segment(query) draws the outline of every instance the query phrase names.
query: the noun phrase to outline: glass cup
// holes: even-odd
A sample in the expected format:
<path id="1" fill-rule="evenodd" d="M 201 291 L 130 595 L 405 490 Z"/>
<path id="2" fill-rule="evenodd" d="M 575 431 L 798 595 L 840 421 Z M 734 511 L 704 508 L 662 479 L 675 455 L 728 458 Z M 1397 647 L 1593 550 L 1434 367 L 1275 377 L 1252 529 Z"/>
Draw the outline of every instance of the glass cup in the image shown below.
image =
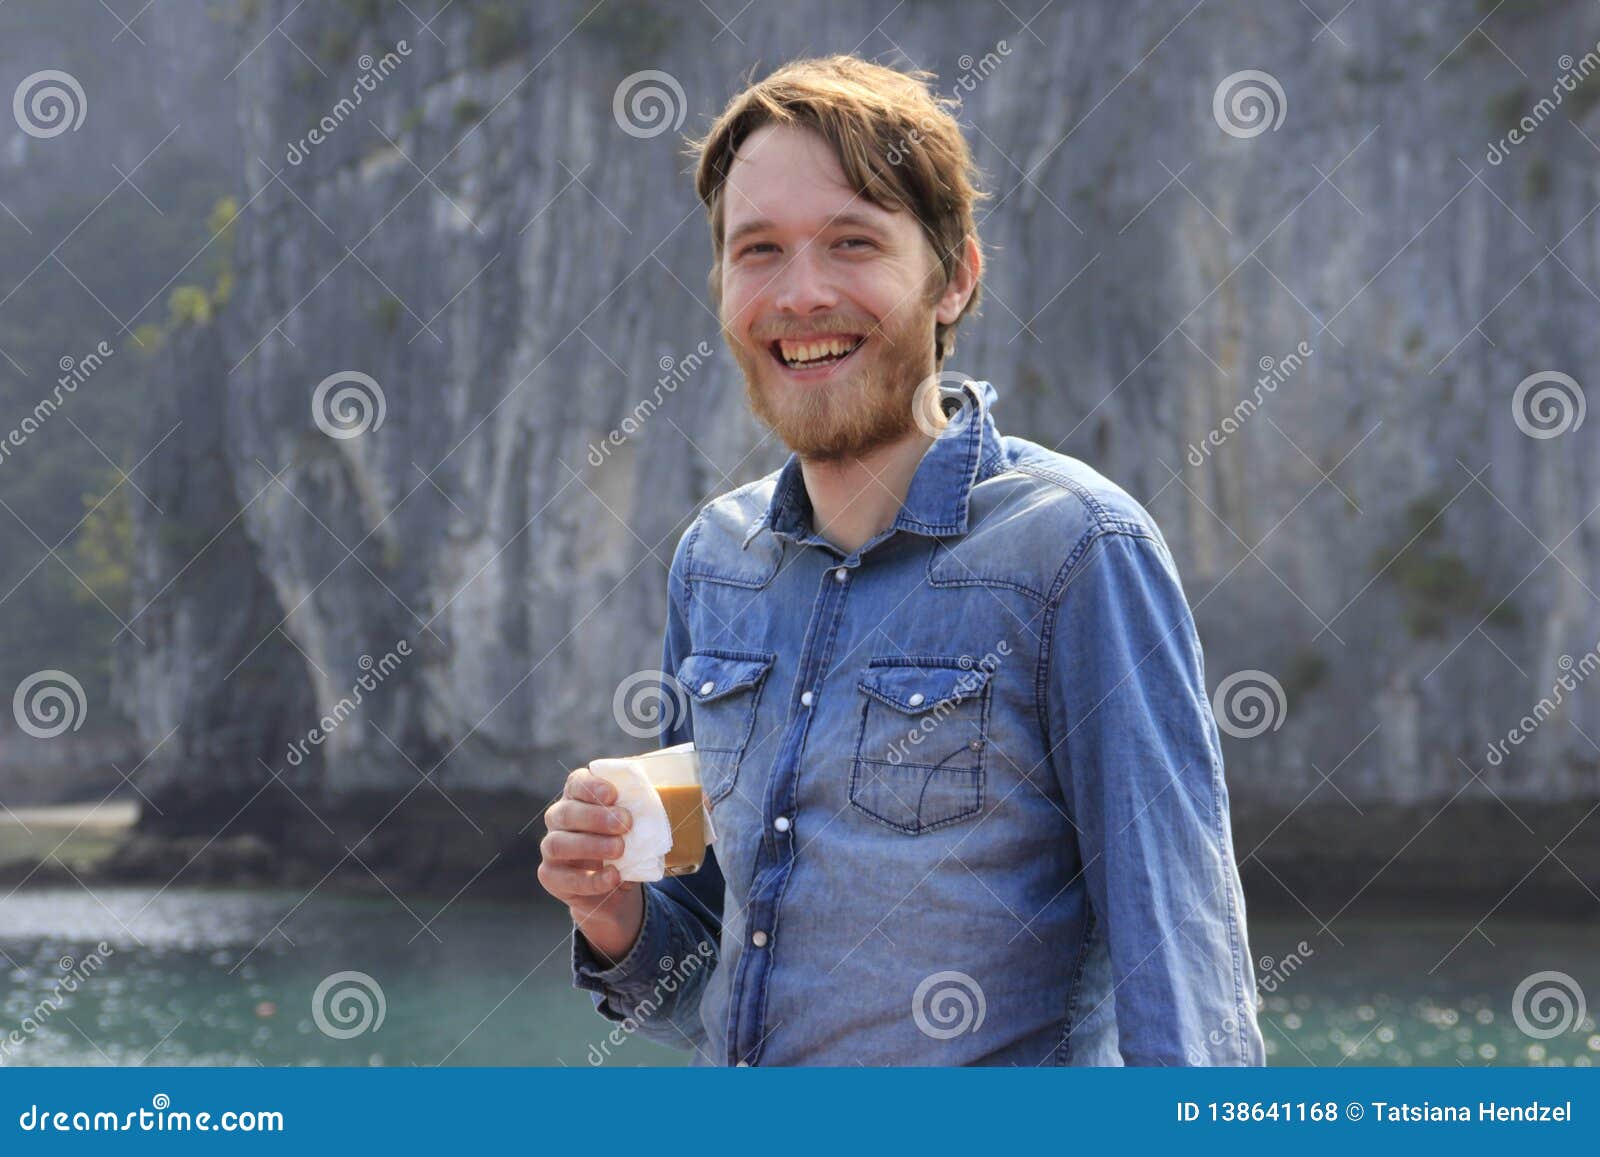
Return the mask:
<path id="1" fill-rule="evenodd" d="M 673 844 L 665 859 L 665 876 L 693 874 L 703 866 L 707 846 L 715 839 L 700 780 L 698 759 L 692 742 L 660 749 L 624 759 L 597 761 L 590 765 L 615 762 L 631 764 L 654 788 L 666 812 Z"/>

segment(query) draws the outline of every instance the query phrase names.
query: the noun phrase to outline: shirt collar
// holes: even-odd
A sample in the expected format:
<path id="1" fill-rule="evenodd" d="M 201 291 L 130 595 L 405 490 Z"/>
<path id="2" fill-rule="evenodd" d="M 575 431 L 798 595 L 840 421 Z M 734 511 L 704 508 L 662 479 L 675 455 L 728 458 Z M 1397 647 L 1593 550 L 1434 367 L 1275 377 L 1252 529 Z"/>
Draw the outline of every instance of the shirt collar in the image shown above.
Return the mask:
<path id="1" fill-rule="evenodd" d="M 987 381 L 964 380 L 940 386 L 941 398 L 959 406 L 938 438 L 927 448 L 912 479 L 905 500 L 891 528 L 933 536 L 967 533 L 970 491 L 977 482 L 999 471 L 1002 455 L 999 434 L 990 411 L 999 398 L 995 387 Z M 792 452 L 779 473 L 769 506 L 750 526 L 741 545 L 743 550 L 762 529 L 797 542 L 820 541 L 811 523 L 811 506 L 798 456 Z"/>

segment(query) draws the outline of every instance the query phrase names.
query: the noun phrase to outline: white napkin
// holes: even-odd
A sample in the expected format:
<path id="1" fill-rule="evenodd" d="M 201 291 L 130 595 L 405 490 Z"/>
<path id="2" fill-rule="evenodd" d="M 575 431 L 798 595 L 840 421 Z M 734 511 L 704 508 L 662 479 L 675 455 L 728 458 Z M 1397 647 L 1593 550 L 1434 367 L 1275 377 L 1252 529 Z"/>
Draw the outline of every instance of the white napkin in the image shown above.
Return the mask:
<path id="1" fill-rule="evenodd" d="M 604 862 L 616 867 L 622 881 L 648 882 L 662 880 L 665 874 L 665 858 L 672 846 L 672 835 L 666 810 L 652 784 L 633 762 L 623 759 L 597 759 L 590 764 L 590 772 L 613 785 L 617 793 L 615 805 L 627 809 L 632 817 L 632 827 L 623 835 L 624 847 L 621 857 Z"/>

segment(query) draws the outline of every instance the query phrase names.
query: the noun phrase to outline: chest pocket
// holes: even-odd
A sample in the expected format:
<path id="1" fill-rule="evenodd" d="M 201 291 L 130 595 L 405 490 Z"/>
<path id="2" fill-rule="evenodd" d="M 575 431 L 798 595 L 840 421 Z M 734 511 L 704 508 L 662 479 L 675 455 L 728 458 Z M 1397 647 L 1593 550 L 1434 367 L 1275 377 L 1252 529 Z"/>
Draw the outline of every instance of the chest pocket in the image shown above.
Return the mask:
<path id="1" fill-rule="evenodd" d="M 702 784 L 709 802 L 715 804 L 735 787 L 741 762 L 752 733 L 762 686 L 775 657 L 774 653 L 707 650 L 691 652 L 680 665 L 675 677 L 691 701 L 693 739 L 698 758 Z"/>
<path id="2" fill-rule="evenodd" d="M 873 820 L 912 836 L 965 820 L 982 810 L 991 670 L 964 664 L 962 659 L 937 657 L 903 658 L 872 659 L 857 683 L 861 697 L 859 725 L 849 791 L 850 804 Z"/>

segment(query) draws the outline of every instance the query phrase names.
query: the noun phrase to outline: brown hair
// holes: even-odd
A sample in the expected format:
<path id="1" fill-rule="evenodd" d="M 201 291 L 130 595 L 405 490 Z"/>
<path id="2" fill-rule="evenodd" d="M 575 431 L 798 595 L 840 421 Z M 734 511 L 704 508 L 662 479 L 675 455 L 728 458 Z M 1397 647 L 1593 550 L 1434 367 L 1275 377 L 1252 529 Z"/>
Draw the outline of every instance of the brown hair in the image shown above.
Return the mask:
<path id="1" fill-rule="evenodd" d="M 928 85 L 935 75 L 924 70 L 903 72 L 845 54 L 790 62 L 734 97 L 703 138 L 689 141 L 689 154 L 697 157 L 696 192 L 706 209 L 714 243 L 709 284 L 712 300 L 720 307 L 724 227 L 723 189 L 741 143 L 757 129 L 771 123 L 809 128 L 831 144 L 851 189 L 885 211 L 907 210 L 915 217 L 937 256 L 947 285 L 957 267 L 967 235 L 978 238 L 973 208 L 989 195 L 978 188 L 980 176 L 954 113 L 958 100 L 936 96 Z M 934 357 L 939 364 L 953 350 L 956 323 L 936 325 Z M 960 317 L 977 308 L 982 288 L 977 284 Z"/>

